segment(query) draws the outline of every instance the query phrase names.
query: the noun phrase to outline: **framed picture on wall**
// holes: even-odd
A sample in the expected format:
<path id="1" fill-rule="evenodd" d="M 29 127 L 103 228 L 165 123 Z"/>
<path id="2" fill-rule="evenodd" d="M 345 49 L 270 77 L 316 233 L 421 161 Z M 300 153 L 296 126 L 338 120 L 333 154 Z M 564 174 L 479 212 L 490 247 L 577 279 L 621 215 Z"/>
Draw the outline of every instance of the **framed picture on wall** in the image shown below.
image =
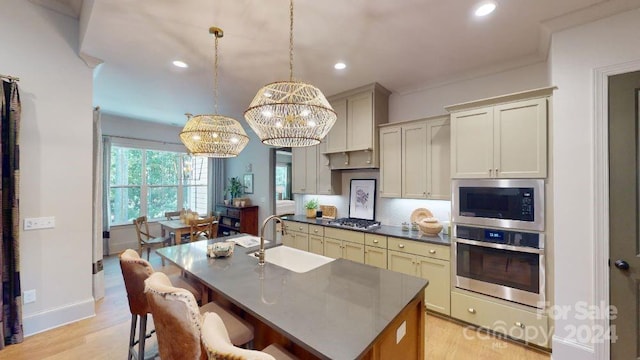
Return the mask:
<path id="1" fill-rule="evenodd" d="M 376 179 L 352 179 L 350 183 L 349 217 L 353 218 L 369 220 L 375 220 L 375 202 L 376 196 L 375 192 L 376 186 Z"/>
<path id="2" fill-rule="evenodd" d="M 244 186 L 245 186 L 244 193 L 247 194 L 253 194 L 254 190 L 253 183 L 253 174 L 251 173 L 249 174 L 245 174 L 243 178 Z"/>

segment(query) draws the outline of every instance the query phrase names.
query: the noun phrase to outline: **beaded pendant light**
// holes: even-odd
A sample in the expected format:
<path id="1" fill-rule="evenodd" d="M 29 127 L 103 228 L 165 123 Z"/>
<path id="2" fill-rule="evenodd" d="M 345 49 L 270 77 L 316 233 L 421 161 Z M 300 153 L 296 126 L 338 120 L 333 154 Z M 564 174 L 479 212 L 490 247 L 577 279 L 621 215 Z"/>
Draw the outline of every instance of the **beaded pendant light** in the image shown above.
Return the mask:
<path id="1" fill-rule="evenodd" d="M 181 140 L 192 155 L 220 158 L 228 158 L 237 156 L 244 148 L 248 143 L 249 139 L 246 133 L 238 121 L 232 118 L 218 114 L 218 39 L 223 36 L 223 31 L 219 28 L 215 27 L 211 27 L 208 32 L 214 35 L 215 41 L 214 82 L 214 106 L 215 114 L 194 115 L 186 114 L 188 119 L 186 124 L 180 135 Z"/>
<path id="2" fill-rule="evenodd" d="M 290 76 L 288 81 L 280 81 L 268 84 L 259 90 L 244 115 L 248 123 L 264 144 L 273 146 L 286 147 L 303 147 L 317 145 L 327 134 L 336 121 L 336 114 L 321 91 L 313 85 L 293 80 L 293 0 L 290 0 L 290 23 L 289 64 Z"/>

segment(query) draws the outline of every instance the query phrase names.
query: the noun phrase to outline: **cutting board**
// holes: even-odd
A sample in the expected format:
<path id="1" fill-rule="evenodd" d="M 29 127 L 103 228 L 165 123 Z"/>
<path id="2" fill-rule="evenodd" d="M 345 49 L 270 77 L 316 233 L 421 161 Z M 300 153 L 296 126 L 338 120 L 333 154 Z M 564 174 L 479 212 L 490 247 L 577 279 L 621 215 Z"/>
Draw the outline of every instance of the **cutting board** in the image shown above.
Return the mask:
<path id="1" fill-rule="evenodd" d="M 319 207 L 322 212 L 323 216 L 322 215 L 323 218 L 332 219 L 336 219 L 337 213 L 337 209 L 335 206 L 331 205 L 320 205 Z"/>

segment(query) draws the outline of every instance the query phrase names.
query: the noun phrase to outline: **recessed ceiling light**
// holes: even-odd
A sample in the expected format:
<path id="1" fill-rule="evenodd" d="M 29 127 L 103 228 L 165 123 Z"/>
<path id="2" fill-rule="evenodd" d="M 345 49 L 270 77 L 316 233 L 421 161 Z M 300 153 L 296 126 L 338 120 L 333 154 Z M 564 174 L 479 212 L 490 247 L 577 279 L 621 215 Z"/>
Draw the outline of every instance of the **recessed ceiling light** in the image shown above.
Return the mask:
<path id="1" fill-rule="evenodd" d="M 173 60 L 173 65 L 180 68 L 188 68 L 188 64 L 187 64 L 184 62 L 179 60 L 175 60 L 174 62 Z"/>
<path id="2" fill-rule="evenodd" d="M 486 2 L 484 3 L 483 3 L 476 9 L 475 14 L 476 16 L 481 17 L 485 16 L 493 12 L 496 8 L 496 4 L 493 2 Z"/>
<path id="3" fill-rule="evenodd" d="M 335 70 L 336 69 L 341 70 L 346 68 L 346 64 L 341 62 L 339 62 L 334 65 Z"/>

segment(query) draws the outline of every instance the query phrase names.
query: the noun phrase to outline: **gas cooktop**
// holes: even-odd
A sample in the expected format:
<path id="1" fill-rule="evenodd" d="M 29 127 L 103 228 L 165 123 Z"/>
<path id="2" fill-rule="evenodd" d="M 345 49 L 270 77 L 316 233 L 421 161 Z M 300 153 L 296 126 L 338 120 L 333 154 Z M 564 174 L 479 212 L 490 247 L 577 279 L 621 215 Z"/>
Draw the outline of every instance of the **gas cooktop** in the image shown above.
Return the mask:
<path id="1" fill-rule="evenodd" d="M 372 220 L 368 220 L 353 218 L 340 218 L 329 222 L 329 225 L 365 230 L 370 230 L 375 229 L 380 227 L 381 225 L 379 221 Z"/>

